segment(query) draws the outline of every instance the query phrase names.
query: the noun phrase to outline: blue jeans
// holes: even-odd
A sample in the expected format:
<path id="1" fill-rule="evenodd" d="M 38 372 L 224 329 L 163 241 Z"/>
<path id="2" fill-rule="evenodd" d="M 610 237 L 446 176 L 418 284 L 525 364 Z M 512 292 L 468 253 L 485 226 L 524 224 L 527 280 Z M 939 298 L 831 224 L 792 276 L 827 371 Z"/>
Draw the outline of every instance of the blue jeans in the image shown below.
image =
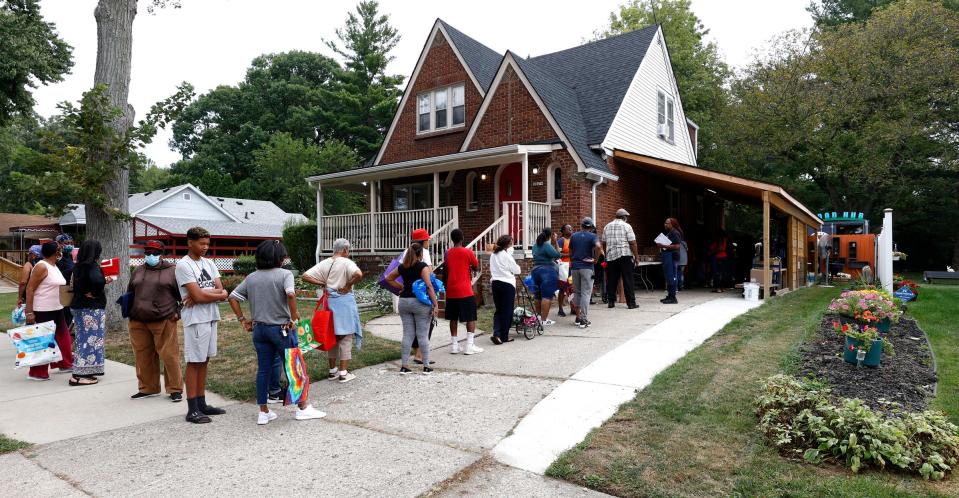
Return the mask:
<path id="1" fill-rule="evenodd" d="M 275 394 L 282 393 L 283 388 L 280 382 L 282 377 L 284 377 L 285 373 L 283 367 L 283 362 L 282 351 L 276 355 L 274 360 L 269 385 L 269 394 Z"/>
<path id="2" fill-rule="evenodd" d="M 283 375 L 282 362 L 279 357 L 291 344 L 289 338 L 283 335 L 283 325 L 254 324 L 253 333 L 253 344 L 257 353 L 256 396 L 258 405 L 266 405 L 270 387 L 279 386 L 279 377 Z"/>
<path id="3" fill-rule="evenodd" d="M 667 299 L 675 299 L 678 281 L 677 276 L 676 253 L 674 252 L 667 251 L 662 253 L 662 262 L 667 290 Z"/>

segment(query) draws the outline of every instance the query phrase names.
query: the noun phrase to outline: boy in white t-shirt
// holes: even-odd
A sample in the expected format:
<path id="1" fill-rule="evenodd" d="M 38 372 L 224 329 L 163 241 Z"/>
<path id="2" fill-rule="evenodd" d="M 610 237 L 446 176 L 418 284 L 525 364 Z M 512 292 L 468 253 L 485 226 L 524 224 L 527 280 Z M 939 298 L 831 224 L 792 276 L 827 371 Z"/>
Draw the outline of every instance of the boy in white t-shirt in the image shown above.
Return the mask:
<path id="1" fill-rule="evenodd" d="M 217 324 L 220 319 L 219 307 L 218 303 L 226 300 L 228 295 L 221 282 L 218 270 L 212 261 L 203 257 L 208 250 L 210 243 L 210 233 L 199 226 L 187 230 L 188 254 L 177 262 L 175 272 L 177 283 L 184 305 L 181 314 L 184 332 L 184 347 L 186 366 L 185 383 L 188 406 L 187 421 L 194 423 L 210 423 L 210 416 L 224 414 L 225 410 L 207 405 L 205 399 L 205 388 L 208 360 L 217 354 Z"/>

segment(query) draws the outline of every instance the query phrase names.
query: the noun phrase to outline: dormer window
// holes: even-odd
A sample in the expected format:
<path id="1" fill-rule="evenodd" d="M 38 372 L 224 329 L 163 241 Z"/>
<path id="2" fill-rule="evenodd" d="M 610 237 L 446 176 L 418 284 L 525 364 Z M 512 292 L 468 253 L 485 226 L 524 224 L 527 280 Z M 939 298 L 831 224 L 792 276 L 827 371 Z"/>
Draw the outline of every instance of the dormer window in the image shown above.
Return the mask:
<path id="1" fill-rule="evenodd" d="M 670 143 L 674 143 L 675 134 L 674 113 L 675 104 L 672 96 L 659 89 L 657 101 L 657 136 L 661 139 Z"/>
<path id="2" fill-rule="evenodd" d="M 426 133 L 465 126 L 465 97 L 463 84 L 450 86 L 436 89 L 418 94 L 417 99 L 417 133 Z"/>

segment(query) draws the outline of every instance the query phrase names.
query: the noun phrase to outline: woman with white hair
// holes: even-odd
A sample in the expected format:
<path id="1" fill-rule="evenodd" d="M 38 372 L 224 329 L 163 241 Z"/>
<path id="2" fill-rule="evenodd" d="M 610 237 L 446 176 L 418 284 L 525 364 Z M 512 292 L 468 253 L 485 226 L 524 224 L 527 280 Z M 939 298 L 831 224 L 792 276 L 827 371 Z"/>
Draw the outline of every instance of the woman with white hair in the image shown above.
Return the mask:
<path id="1" fill-rule="evenodd" d="M 346 383 L 357 377 L 348 371 L 348 364 L 351 359 L 351 353 L 354 343 L 358 350 L 362 345 L 362 329 L 357 304 L 352 290 L 353 286 L 362 279 L 363 273 L 349 257 L 351 246 L 347 239 L 340 238 L 333 242 L 333 255 L 313 267 L 303 274 L 303 280 L 324 288 L 328 295 L 329 310 L 333 313 L 334 327 L 337 343 L 328 353 L 329 367 L 328 379 Z"/>

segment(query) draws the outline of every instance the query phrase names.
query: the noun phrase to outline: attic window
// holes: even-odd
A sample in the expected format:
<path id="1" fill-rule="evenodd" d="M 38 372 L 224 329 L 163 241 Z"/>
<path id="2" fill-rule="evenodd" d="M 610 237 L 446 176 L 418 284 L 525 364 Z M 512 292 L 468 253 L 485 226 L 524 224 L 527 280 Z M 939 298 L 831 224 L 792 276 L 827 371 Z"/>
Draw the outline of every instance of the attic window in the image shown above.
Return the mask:
<path id="1" fill-rule="evenodd" d="M 188 201 L 191 200 L 191 194 L 189 193 L 184 193 L 183 195 L 183 199 Z"/>
<path id="2" fill-rule="evenodd" d="M 659 89 L 657 99 L 657 137 L 673 145 L 675 136 L 674 109 L 675 106 L 673 97 L 667 94 L 663 91 Z"/>
<path id="3" fill-rule="evenodd" d="M 417 94 L 417 133 L 426 133 L 465 126 L 465 91 L 463 83 L 451 86 L 445 87 Z"/>

